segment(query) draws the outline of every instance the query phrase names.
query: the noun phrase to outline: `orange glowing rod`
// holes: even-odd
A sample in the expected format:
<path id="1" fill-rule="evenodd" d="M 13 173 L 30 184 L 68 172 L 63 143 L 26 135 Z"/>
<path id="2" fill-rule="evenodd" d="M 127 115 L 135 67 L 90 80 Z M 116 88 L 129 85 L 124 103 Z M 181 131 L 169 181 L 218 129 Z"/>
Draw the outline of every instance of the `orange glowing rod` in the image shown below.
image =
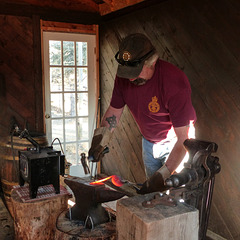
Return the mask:
<path id="1" fill-rule="evenodd" d="M 104 183 L 106 181 L 110 179 L 111 179 L 112 183 L 116 186 L 119 187 L 123 185 L 122 181 L 121 181 L 120 177 L 117 176 L 117 175 L 114 175 L 107 177 L 100 180 L 95 181 L 90 183 L 90 185 L 100 185 Z"/>

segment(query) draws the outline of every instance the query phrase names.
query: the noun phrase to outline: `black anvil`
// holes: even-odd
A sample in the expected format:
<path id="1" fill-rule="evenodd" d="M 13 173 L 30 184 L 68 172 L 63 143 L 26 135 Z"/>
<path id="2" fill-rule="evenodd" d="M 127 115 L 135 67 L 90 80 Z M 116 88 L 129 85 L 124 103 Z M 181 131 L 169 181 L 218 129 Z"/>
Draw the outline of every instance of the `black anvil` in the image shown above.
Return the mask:
<path id="1" fill-rule="evenodd" d="M 70 188 L 73 192 L 75 199 L 76 204 L 74 205 L 66 215 L 69 219 L 73 220 L 77 220 L 83 223 L 85 227 L 91 229 L 100 224 L 105 223 L 110 221 L 110 217 L 109 214 L 104 207 L 102 207 L 101 203 L 112 201 L 119 199 L 125 195 L 125 194 L 117 191 L 106 188 L 104 184 L 91 185 L 89 180 L 83 179 L 76 177 L 68 177 L 64 181 Z"/>

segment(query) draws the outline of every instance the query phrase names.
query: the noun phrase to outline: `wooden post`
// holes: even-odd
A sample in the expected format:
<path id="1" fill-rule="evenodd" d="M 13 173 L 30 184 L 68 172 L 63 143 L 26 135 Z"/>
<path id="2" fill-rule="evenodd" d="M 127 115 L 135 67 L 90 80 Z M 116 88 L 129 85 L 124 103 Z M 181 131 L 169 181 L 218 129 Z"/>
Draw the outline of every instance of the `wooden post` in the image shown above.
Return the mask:
<path id="1" fill-rule="evenodd" d="M 152 200 L 155 193 L 142 196 L 137 196 L 125 199 L 122 199 L 117 202 L 117 215 L 116 219 L 117 225 L 117 234 L 118 240 L 154 240 L 158 239 L 165 240 L 198 240 L 198 231 L 199 225 L 198 214 L 198 210 L 190 206 L 183 203 L 178 202 L 176 206 L 157 205 L 152 208 L 146 208 L 142 206 L 142 202 Z"/>
<path id="2" fill-rule="evenodd" d="M 67 192 L 60 191 L 60 194 L 56 194 L 53 196 L 42 199 L 35 199 L 24 202 L 21 198 L 17 192 L 17 188 L 12 191 L 13 216 L 14 218 L 15 240 L 30 240 L 35 239 L 39 240 L 54 239 L 56 230 L 56 220 L 59 215 L 62 211 L 66 210 L 68 205 L 67 203 L 70 196 Z"/>

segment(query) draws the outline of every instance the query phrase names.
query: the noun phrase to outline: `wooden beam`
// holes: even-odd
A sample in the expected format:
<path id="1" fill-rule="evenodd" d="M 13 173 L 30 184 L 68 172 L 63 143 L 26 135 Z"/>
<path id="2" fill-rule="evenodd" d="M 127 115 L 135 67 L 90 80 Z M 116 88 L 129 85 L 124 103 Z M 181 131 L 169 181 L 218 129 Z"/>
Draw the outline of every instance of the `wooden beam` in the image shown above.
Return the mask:
<path id="1" fill-rule="evenodd" d="M 26 6 L 32 6 L 41 7 L 54 8 L 59 10 L 68 9 L 68 11 L 72 11 L 91 12 L 99 12 L 99 5 L 95 2 L 98 1 L 102 1 L 100 0 L 57 0 L 59 1 L 53 0 L 40 0 L 42 1 L 36 0 L 1 0 L 2 4 L 3 3 L 20 4 Z"/>
<path id="2" fill-rule="evenodd" d="M 22 16 L 27 17 L 31 17 L 34 15 L 38 15 L 40 19 L 42 19 L 48 21 L 52 21 L 65 22 L 72 23 L 70 22 L 85 24 L 99 24 L 101 21 L 101 17 L 99 13 L 88 12 L 74 11 L 69 11 L 68 9 L 62 10 L 52 8 L 48 7 L 42 7 L 30 5 L 16 4 L 15 2 L 14 4 L 10 3 L 2 3 L 1 1 L 0 6 L 0 14 L 7 15 Z"/>
<path id="3" fill-rule="evenodd" d="M 35 103 L 35 126 L 36 131 L 41 132 L 43 132 L 44 128 L 43 121 L 44 112 L 43 114 L 43 96 L 42 92 L 43 87 L 42 82 L 42 72 L 41 51 L 41 37 L 40 20 L 38 16 L 33 16 L 33 69 L 34 83 Z"/>
<path id="4" fill-rule="evenodd" d="M 114 19 L 128 14 L 142 9 L 153 5 L 158 4 L 162 2 L 169 1 L 167 0 L 146 0 L 136 4 L 132 5 L 118 10 L 104 15 L 102 17 L 102 21 L 105 22 L 109 21 Z"/>
<path id="5" fill-rule="evenodd" d="M 92 34 L 96 34 L 98 26 L 96 25 L 77 24 L 73 23 L 58 22 L 50 21 L 45 21 L 41 20 L 41 29 L 45 31 L 53 31 L 62 32 L 75 33 Z"/>

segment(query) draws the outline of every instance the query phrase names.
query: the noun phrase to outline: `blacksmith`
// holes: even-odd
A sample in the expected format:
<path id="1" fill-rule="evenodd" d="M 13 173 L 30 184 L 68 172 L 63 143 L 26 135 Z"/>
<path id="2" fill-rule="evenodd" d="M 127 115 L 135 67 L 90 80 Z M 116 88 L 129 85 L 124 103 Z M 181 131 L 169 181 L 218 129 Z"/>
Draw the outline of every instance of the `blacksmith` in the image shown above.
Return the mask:
<path id="1" fill-rule="evenodd" d="M 95 129 L 91 147 L 89 151 L 89 156 L 93 156 L 95 161 L 99 161 L 103 156 L 103 150 L 109 142 L 112 133 L 117 126 L 123 111 L 125 105 L 127 105 L 136 121 L 142 134 L 142 154 L 148 179 L 143 185 L 139 193 L 146 193 L 164 190 L 164 180 L 170 176 L 176 169 L 182 161 L 186 153 L 183 143 L 188 137 L 190 125 L 196 121 L 196 114 L 191 99 L 191 89 L 188 79 L 184 73 L 174 65 L 160 59 L 156 50 L 149 39 L 144 34 L 136 33 L 128 36 L 120 43 L 119 50 L 115 56 L 118 66 L 111 102 L 102 120 L 100 128 Z"/>

